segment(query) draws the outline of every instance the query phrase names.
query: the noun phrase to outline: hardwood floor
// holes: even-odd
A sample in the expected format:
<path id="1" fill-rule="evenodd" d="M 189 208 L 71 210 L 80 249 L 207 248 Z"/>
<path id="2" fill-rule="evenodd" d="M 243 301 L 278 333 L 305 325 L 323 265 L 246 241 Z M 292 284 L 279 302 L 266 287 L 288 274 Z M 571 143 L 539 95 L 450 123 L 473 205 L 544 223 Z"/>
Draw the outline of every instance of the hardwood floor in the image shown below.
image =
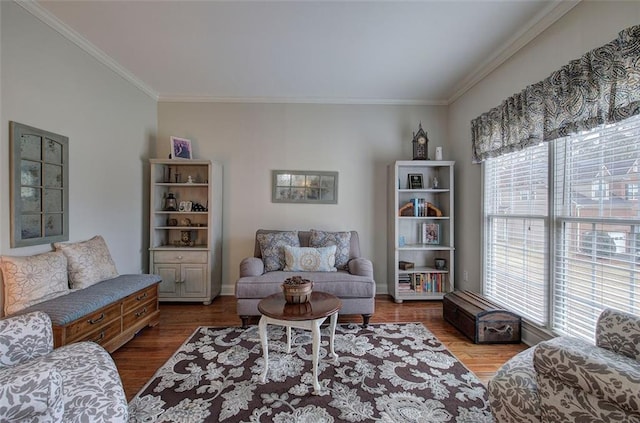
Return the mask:
<path id="1" fill-rule="evenodd" d="M 240 326 L 241 322 L 236 313 L 235 297 L 231 296 L 217 297 L 210 305 L 183 303 L 160 303 L 161 315 L 160 324 L 153 328 L 145 328 L 132 340 L 116 351 L 112 355 L 120 373 L 128 400 L 134 396 L 198 326 Z M 475 345 L 442 318 L 442 303 L 438 301 L 413 301 L 396 304 L 388 295 L 381 295 L 376 298 L 376 311 L 370 323 L 410 322 L 422 322 L 447 348 L 485 383 L 491 378 L 500 365 L 517 353 L 527 348 L 526 344 L 490 345 Z M 361 316 L 340 316 L 339 322 L 362 322 Z M 257 318 L 250 323 L 257 324 Z"/>

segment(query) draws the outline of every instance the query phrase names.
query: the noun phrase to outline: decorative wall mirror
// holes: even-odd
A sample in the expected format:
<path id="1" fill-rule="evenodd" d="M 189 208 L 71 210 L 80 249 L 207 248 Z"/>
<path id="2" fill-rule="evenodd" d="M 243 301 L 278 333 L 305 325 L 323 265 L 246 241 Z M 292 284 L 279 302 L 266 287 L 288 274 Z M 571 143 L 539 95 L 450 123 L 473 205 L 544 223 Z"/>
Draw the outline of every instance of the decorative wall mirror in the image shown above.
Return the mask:
<path id="1" fill-rule="evenodd" d="M 277 203 L 305 203 L 328 204 L 337 204 L 338 194 L 338 172 L 328 171 L 305 171 L 283 170 L 274 170 L 272 178 L 272 202 Z"/>
<path id="2" fill-rule="evenodd" d="M 63 136 L 15 122 L 10 122 L 10 173 L 11 232 L 10 247 L 15 248 L 69 240 L 68 211 L 68 138 Z"/>

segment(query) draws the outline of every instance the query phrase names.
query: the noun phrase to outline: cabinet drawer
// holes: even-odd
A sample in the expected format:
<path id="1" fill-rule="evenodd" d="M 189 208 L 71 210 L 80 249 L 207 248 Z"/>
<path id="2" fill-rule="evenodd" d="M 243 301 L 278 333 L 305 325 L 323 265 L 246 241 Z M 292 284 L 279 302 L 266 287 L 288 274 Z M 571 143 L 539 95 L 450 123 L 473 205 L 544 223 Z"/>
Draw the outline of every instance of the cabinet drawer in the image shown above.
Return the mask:
<path id="1" fill-rule="evenodd" d="M 103 345 L 121 333 L 121 319 L 117 319 L 103 327 L 81 337 L 73 342 L 87 341 L 91 341 L 101 345 Z"/>
<path id="2" fill-rule="evenodd" d="M 138 306 L 151 300 L 157 301 L 157 289 L 158 283 L 151 286 L 136 292 L 130 295 L 124 299 L 123 314 L 125 314 L 134 309 L 138 307 Z"/>
<path id="3" fill-rule="evenodd" d="M 155 251 L 154 254 L 154 263 L 206 263 L 208 254 L 206 251 Z"/>
<path id="4" fill-rule="evenodd" d="M 144 304 L 141 304 L 136 308 L 132 310 L 128 313 L 124 315 L 123 320 L 123 328 L 129 328 L 135 325 L 137 321 L 141 320 L 147 317 L 158 309 L 158 304 L 156 300 L 148 302 Z"/>
<path id="5" fill-rule="evenodd" d="M 66 327 L 65 344 L 68 343 L 78 337 L 91 332 L 100 328 L 117 318 L 121 317 L 121 302 L 117 302 L 85 316 Z"/>

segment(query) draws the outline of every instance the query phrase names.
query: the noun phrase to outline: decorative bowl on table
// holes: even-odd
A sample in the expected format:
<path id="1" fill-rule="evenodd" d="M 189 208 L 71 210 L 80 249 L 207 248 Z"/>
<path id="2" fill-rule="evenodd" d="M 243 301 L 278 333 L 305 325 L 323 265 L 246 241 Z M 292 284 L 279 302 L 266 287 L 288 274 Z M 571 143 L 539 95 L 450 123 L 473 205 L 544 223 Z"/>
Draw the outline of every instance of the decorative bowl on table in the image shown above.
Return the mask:
<path id="1" fill-rule="evenodd" d="M 310 301 L 313 286 L 313 282 L 307 279 L 304 279 L 300 276 L 295 276 L 286 279 L 281 286 L 283 291 L 286 303 L 297 304 L 305 303 Z"/>

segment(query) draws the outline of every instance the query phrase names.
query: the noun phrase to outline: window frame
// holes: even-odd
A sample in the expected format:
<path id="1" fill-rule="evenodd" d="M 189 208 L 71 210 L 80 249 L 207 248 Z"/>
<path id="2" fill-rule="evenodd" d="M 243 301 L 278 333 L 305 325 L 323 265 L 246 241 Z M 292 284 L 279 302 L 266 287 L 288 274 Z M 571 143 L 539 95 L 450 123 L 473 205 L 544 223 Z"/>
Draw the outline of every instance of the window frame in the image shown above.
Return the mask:
<path id="1" fill-rule="evenodd" d="M 16 248 L 65 241 L 69 240 L 69 156 L 68 137 L 11 121 L 10 126 L 10 219 L 11 226 L 10 237 L 10 248 Z M 29 137 L 40 140 L 39 157 L 35 157 L 36 152 L 23 150 L 22 137 Z M 60 201 L 60 209 L 48 209 L 47 194 L 56 193 Z M 29 190 L 36 193 L 37 199 L 30 202 L 26 194 Z M 47 151 L 54 151 L 54 147 L 60 148 L 48 156 Z M 52 173 L 47 170 L 55 168 L 60 172 Z M 33 182 L 29 180 L 33 172 L 36 176 Z M 50 175 L 55 175 L 53 185 Z M 55 224 L 62 226 L 56 231 Z M 31 164 L 30 170 L 25 164 Z M 47 235 L 48 230 L 53 232 Z M 39 236 L 35 235 L 37 229 Z"/>

